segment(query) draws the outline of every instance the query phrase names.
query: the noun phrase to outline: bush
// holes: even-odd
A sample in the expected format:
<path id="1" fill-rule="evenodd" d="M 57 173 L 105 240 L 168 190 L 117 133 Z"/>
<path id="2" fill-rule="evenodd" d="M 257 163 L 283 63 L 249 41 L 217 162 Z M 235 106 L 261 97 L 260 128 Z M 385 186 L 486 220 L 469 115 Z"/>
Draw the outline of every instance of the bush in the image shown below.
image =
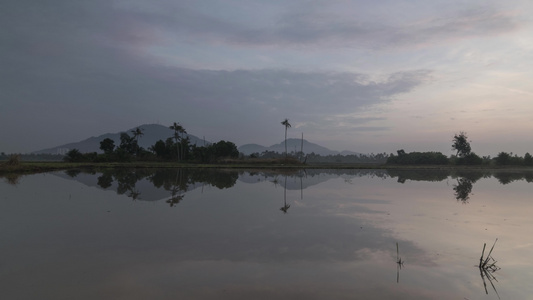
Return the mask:
<path id="1" fill-rule="evenodd" d="M 532 166 L 533 164 L 533 157 L 530 153 L 526 153 L 524 156 L 524 160 L 523 161 L 524 165 L 528 166 Z"/>
<path id="2" fill-rule="evenodd" d="M 82 162 L 84 158 L 82 153 L 77 149 L 73 149 L 69 151 L 68 151 L 64 159 L 67 162 Z"/>
<path id="3" fill-rule="evenodd" d="M 449 163 L 448 158 L 440 152 L 414 152 L 406 153 L 402 150 L 399 150 L 397 156 L 391 155 L 387 160 L 387 164 L 417 165 L 445 165 Z"/>
<path id="4" fill-rule="evenodd" d="M 483 163 L 483 159 L 473 152 L 470 153 L 462 157 L 457 158 L 454 162 L 458 165 L 480 165 Z"/>
<path id="5" fill-rule="evenodd" d="M 20 164 L 20 155 L 16 154 L 12 154 L 11 156 L 10 154 L 8 161 L 7 160 L 6 164 L 11 166 L 15 166 Z"/>

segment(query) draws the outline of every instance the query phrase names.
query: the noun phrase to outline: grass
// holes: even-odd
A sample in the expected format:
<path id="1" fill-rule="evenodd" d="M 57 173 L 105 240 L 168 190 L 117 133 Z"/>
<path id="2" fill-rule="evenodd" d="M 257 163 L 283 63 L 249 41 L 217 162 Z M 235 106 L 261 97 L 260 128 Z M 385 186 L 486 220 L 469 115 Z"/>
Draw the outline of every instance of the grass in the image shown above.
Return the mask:
<path id="1" fill-rule="evenodd" d="M 268 159 L 224 160 L 215 164 L 202 164 L 171 162 L 109 162 L 95 163 L 91 162 L 83 163 L 57 162 L 29 162 L 19 161 L 16 157 L 0 163 L 0 176 L 4 176 L 8 174 L 23 174 L 49 172 L 58 170 L 81 169 L 131 168 L 182 168 L 186 167 L 197 168 L 210 168 L 261 169 L 384 169 L 407 170 L 504 170 L 508 171 L 517 170 L 533 170 L 533 167 L 502 166 L 498 167 L 482 165 L 478 166 L 434 165 L 397 165 L 375 164 L 334 164 L 326 163 L 304 164 L 293 158 Z"/>

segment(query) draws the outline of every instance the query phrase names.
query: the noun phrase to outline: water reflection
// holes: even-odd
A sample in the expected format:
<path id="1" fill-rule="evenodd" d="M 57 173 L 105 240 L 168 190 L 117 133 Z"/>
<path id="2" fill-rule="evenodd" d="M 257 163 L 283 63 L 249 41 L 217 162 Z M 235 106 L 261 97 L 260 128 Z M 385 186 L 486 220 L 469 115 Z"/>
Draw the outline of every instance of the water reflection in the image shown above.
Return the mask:
<path id="1" fill-rule="evenodd" d="M 499 291 L 503 298 L 523 299 L 533 293 L 527 284 L 532 279 L 528 271 L 533 260 L 530 234 L 532 210 L 527 177 L 479 171 L 474 172 L 438 171 L 436 175 L 425 171 L 403 172 L 396 170 L 325 170 L 261 171 L 197 169 L 127 169 L 117 170 L 63 172 L 25 177 L 15 186 L 0 182 L 2 207 L 0 218 L 5 225 L 0 228 L 2 258 L 0 272 L 0 295 L 8 299 L 57 298 L 59 287 L 68 286 L 71 293 L 58 298 L 75 298 L 74 292 L 87 291 L 85 299 L 105 298 L 111 292 L 124 299 L 156 298 L 161 299 L 351 299 L 355 298 L 376 299 L 494 299 Z M 480 267 L 480 274 L 473 266 L 479 258 L 479 239 L 502 237 L 502 247 L 497 256 L 506 264 L 496 290 L 494 271 Z M 506 183 L 526 179 L 515 188 L 503 187 L 501 177 L 514 178 Z M 484 286 L 494 286 L 494 293 L 485 298 Z M 458 205 L 454 199 L 464 202 L 470 205 Z"/>
<path id="2" fill-rule="evenodd" d="M 120 195 L 125 195 L 135 200 L 142 200 L 151 201 L 164 199 L 172 207 L 178 204 L 184 197 L 187 191 L 200 187 L 211 186 L 220 189 L 231 188 L 239 181 L 254 183 L 265 181 L 270 181 L 276 188 L 280 183 L 280 176 L 282 176 L 284 195 L 283 206 L 279 209 L 286 213 L 291 206 L 286 199 L 286 190 L 300 189 L 301 193 L 300 198 L 303 199 L 303 190 L 309 187 L 342 175 L 346 183 L 352 184 L 352 178 L 362 177 L 379 178 L 396 178 L 398 183 L 404 184 L 408 181 L 415 181 L 438 182 L 454 179 L 456 183 L 452 185 L 453 194 L 455 199 L 465 204 L 469 202 L 475 183 L 482 178 L 496 178 L 500 184 L 506 185 L 516 181 L 524 180 L 529 183 L 533 182 L 533 171 L 473 170 L 432 170 L 428 169 L 402 170 L 294 170 L 279 172 L 270 170 L 256 171 L 201 169 L 188 168 L 190 169 L 108 169 L 98 173 L 94 171 L 72 170 L 65 171 L 66 175 L 71 178 L 78 179 L 80 175 L 85 175 L 83 181 L 87 183 L 88 175 L 96 176 L 96 185 L 104 189 L 114 189 Z M 11 175 L 4 180 L 11 184 L 17 184 L 21 177 Z M 169 196 L 161 198 L 160 193 L 155 193 L 153 188 L 169 191 Z M 142 190 L 136 186 L 141 180 L 144 184 Z M 152 189 L 148 188 L 146 183 L 151 183 Z M 288 183 L 288 178 L 297 179 L 297 181 L 293 180 Z M 147 192 L 153 195 L 147 195 L 143 198 Z"/>
<path id="3" fill-rule="evenodd" d="M 473 188 L 473 182 L 469 179 L 465 177 L 460 177 L 458 178 L 457 179 L 457 184 L 453 186 L 454 193 L 457 200 L 463 202 L 463 203 L 467 203 Z"/>
<path id="4" fill-rule="evenodd" d="M 287 213 L 290 207 L 289 203 L 288 205 L 286 200 L 287 182 L 287 175 L 285 175 L 284 178 L 285 178 L 284 183 L 284 206 L 279 209 L 285 214 Z"/>
<path id="5" fill-rule="evenodd" d="M 397 283 L 399 283 L 400 273 L 400 271 L 404 264 L 404 262 L 400 256 L 399 253 L 399 246 L 398 242 L 396 242 L 396 246 L 397 254 L 396 258 L 397 270 Z"/>

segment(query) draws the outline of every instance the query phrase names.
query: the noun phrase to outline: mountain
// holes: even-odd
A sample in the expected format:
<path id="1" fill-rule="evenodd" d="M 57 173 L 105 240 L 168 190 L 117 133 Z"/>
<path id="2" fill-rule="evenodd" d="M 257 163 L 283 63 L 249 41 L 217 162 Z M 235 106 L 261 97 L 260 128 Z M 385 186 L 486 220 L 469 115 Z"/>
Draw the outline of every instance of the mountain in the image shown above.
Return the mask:
<path id="1" fill-rule="evenodd" d="M 285 141 L 268 147 L 256 144 L 246 144 L 239 147 L 238 150 L 246 155 L 249 155 L 253 153 L 261 153 L 265 151 L 272 151 L 280 153 L 285 153 Z M 331 155 L 340 154 L 338 152 L 308 141 L 304 139 L 303 142 L 303 152 L 307 154 L 314 152 L 315 154 L 326 155 Z M 302 143 L 301 139 L 290 138 L 292 139 L 287 139 L 287 152 L 296 152 L 300 151 Z"/>
<path id="2" fill-rule="evenodd" d="M 100 146 L 100 142 L 106 138 L 113 139 L 117 147 L 120 143 L 120 132 L 116 133 L 107 133 L 96 137 L 92 137 L 78 142 L 66 144 L 51 148 L 41 150 L 33 152 L 35 154 L 64 154 L 70 150 L 77 149 L 82 153 L 93 152 L 101 153 Z M 144 124 L 146 125 L 137 126 L 143 130 L 144 135 L 140 137 L 138 141 L 140 146 L 146 149 L 155 144 L 159 140 L 165 141 L 168 137 L 173 137 L 174 131 L 165 126 L 156 124 Z M 186 134 L 183 136 L 188 136 L 191 144 L 195 144 L 202 147 L 204 144 L 210 144 L 210 142 L 206 142 L 202 139 L 190 134 Z M 136 129 L 137 127 L 124 131 L 132 136 L 131 131 Z"/>

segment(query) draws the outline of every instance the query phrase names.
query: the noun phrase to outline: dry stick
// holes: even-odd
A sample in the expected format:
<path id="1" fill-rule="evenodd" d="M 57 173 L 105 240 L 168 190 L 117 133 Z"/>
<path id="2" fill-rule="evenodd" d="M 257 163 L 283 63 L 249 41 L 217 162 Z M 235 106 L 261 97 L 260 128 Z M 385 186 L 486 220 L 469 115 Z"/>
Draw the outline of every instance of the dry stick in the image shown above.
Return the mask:
<path id="1" fill-rule="evenodd" d="M 483 267 L 485 267 L 489 260 L 491 256 L 491 254 L 498 239 L 496 237 L 496 239 L 490 251 L 483 264 Z"/>
<path id="2" fill-rule="evenodd" d="M 479 265 L 480 269 L 482 266 L 484 253 L 486 245 L 486 243 L 484 243 L 484 245 L 481 257 L 480 256 L 480 261 Z"/>

